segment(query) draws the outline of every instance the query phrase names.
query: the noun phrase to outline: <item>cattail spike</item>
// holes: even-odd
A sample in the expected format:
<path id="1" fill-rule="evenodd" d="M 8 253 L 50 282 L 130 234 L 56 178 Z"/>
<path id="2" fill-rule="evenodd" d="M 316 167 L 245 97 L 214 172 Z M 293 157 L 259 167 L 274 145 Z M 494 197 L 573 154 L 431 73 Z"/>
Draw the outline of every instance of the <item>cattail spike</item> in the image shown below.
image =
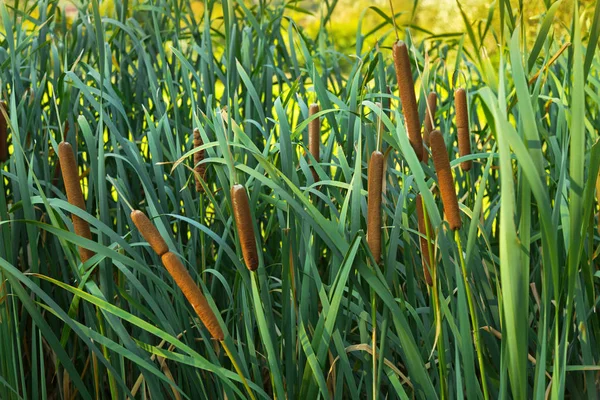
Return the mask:
<path id="1" fill-rule="evenodd" d="M 437 94 L 434 92 L 430 92 L 427 98 L 427 106 L 424 123 L 423 134 L 423 138 L 424 144 L 428 147 L 430 147 L 430 142 L 429 138 L 430 134 L 433 129 L 435 117 L 437 106 Z M 426 165 L 428 163 L 429 155 L 426 149 L 423 149 L 423 161 Z"/>
<path id="2" fill-rule="evenodd" d="M 436 129 L 430 133 L 430 140 L 433 162 L 438 178 L 438 183 L 442 198 L 446 218 L 452 230 L 456 230 L 461 228 L 461 221 L 457 198 L 454 185 L 454 181 L 451 170 L 446 146 L 442 134 Z"/>
<path id="3" fill-rule="evenodd" d="M 220 341 L 224 340 L 224 334 L 218 320 L 215 315 L 202 292 L 183 265 L 179 258 L 173 252 L 166 252 L 161 258 L 163 264 L 194 310 L 213 338 Z"/>
<path id="4" fill-rule="evenodd" d="M 320 122 L 320 118 L 316 118 L 309 123 L 308 130 L 308 146 L 310 154 L 314 157 L 317 163 L 321 162 L 320 161 L 320 148 L 321 140 L 320 135 L 321 127 Z M 312 116 L 320 111 L 319 104 L 314 103 L 309 106 L 309 116 Z M 314 168 L 315 167 L 311 167 L 312 174 L 315 182 L 319 180 L 318 174 Z"/>
<path id="5" fill-rule="evenodd" d="M 246 265 L 249 270 L 254 271 L 258 268 L 259 262 L 256 243 L 247 194 L 245 189 L 241 184 L 236 184 L 231 189 L 231 195 L 233 211 L 243 255 Z"/>
<path id="6" fill-rule="evenodd" d="M 428 247 L 427 230 L 429 230 L 430 237 L 433 239 L 434 232 L 429 219 L 429 217 L 425 223 L 424 206 L 421 195 L 419 194 L 416 199 L 416 204 L 418 223 L 419 233 L 421 234 L 420 238 L 420 245 L 424 276 L 427 285 L 433 286 L 433 283 L 431 275 L 429 271 L 433 268 L 431 261 Z M 428 226 L 425 225 L 426 222 Z"/>
<path id="7" fill-rule="evenodd" d="M 69 203 L 85 211 L 86 209 L 79 179 L 78 168 L 74 153 L 71 145 L 64 141 L 59 144 L 58 149 L 59 157 L 62 168 L 61 169 L 66 192 Z M 75 232 L 78 236 L 91 240 L 92 238 L 90 228 L 88 222 L 74 214 L 71 215 Z M 79 246 L 79 252 L 82 262 L 85 262 L 95 254 L 93 251 Z"/>
<path id="8" fill-rule="evenodd" d="M 153 250 L 160 256 L 162 256 L 169 251 L 167 244 L 155 226 L 142 211 L 137 210 L 133 210 L 130 215 L 134 224 L 142 236 L 150 245 Z"/>
<path id="9" fill-rule="evenodd" d="M 205 150 L 201 150 L 193 154 L 195 176 L 196 190 L 200 193 L 204 192 L 200 179 L 204 180 L 206 168 L 204 164 L 199 163 L 204 160 L 205 156 Z M 195 128 L 193 132 L 193 143 L 195 149 L 203 145 L 203 142 L 200 133 L 199 129 Z"/>
<path id="10" fill-rule="evenodd" d="M 374 151 L 371 155 L 368 171 L 368 194 L 367 235 L 367 242 L 376 262 L 379 263 L 381 259 L 381 214 L 382 192 L 382 179 L 384 171 L 384 157 L 382 153 L 378 151 Z"/>
<path id="11" fill-rule="evenodd" d="M 5 117 L 3 111 L 8 112 L 8 108 L 6 102 L 0 102 L 0 162 L 6 162 L 8 159 L 8 138 L 7 129 L 8 125 Z"/>
<path id="12" fill-rule="evenodd" d="M 466 91 L 461 88 L 456 90 L 454 95 L 455 99 L 456 118 L 456 122 L 458 137 L 458 144 L 460 157 L 466 156 L 471 154 L 470 132 Z M 465 171 L 469 171 L 472 166 L 472 160 L 461 162 L 461 168 Z"/>
<path id="13" fill-rule="evenodd" d="M 413 80 L 407 46 L 403 41 L 396 41 L 393 46 L 393 55 L 394 63 L 398 84 L 400 97 L 407 130 L 410 142 L 419 160 L 423 160 L 423 146 L 421 134 L 419 118 Z"/>

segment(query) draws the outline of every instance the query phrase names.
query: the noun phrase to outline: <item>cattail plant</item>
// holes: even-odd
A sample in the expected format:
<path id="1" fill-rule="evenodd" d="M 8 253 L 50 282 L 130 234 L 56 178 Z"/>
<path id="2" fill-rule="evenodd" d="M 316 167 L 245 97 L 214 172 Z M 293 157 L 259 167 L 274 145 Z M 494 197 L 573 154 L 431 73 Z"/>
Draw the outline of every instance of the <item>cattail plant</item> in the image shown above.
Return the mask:
<path id="1" fill-rule="evenodd" d="M 438 183 L 440 190 L 446 218 L 452 230 L 458 230 L 461 226 L 461 221 L 457 198 L 454 185 L 454 181 L 451 170 L 446 146 L 442 134 L 437 129 L 431 132 L 430 137 L 431 151 L 435 169 L 438 177 Z"/>
<path id="2" fill-rule="evenodd" d="M 144 213 L 138 210 L 133 210 L 130 215 L 136 227 L 144 239 L 149 243 L 151 247 L 161 258 L 163 264 L 196 313 L 208 330 L 213 338 L 220 341 L 224 340 L 224 334 L 216 317 L 209 305 L 205 297 L 179 259 L 175 254 L 169 251 L 165 241 L 156 228 Z"/>
<path id="3" fill-rule="evenodd" d="M 236 184 L 231 189 L 231 198 L 233 211 L 244 260 L 248 269 L 254 271 L 258 268 L 259 262 L 253 226 L 249 205 L 248 198 L 245 188 L 241 184 Z"/>
<path id="4" fill-rule="evenodd" d="M 424 123 L 423 132 L 423 140 L 425 144 L 429 149 L 430 146 L 430 134 L 433 129 L 435 116 L 437 107 L 437 94 L 434 92 L 430 92 L 427 98 L 427 105 Z M 426 165 L 428 163 L 429 155 L 428 151 L 425 148 L 423 151 L 423 161 Z"/>
<path id="5" fill-rule="evenodd" d="M 204 191 L 203 187 L 201 183 L 201 179 L 204 180 L 206 169 L 205 164 L 201 164 L 201 161 L 203 161 L 205 156 L 205 150 L 201 150 L 193 154 L 193 155 L 194 165 L 196 188 L 197 192 L 201 193 Z M 193 132 L 193 143 L 195 149 L 203 145 L 203 142 L 200 133 L 199 129 L 195 128 Z"/>
<path id="6" fill-rule="evenodd" d="M 367 238 L 367 242 L 376 262 L 379 263 L 381 259 L 381 213 L 382 191 L 382 182 L 384 162 L 384 157 L 382 153 L 376 150 L 371 155 L 368 171 L 368 189 Z"/>
<path id="7" fill-rule="evenodd" d="M 470 132 L 469 125 L 468 110 L 466 92 L 463 88 L 459 88 L 455 92 L 454 96 L 456 113 L 456 122 L 458 141 L 459 153 L 460 157 L 466 156 L 471 154 Z M 460 164 L 463 171 L 469 171 L 472 166 L 472 160 L 464 161 Z"/>
<path id="8" fill-rule="evenodd" d="M 58 151 L 62 174 L 66 192 L 69 203 L 83 210 L 86 210 L 78 172 L 78 167 L 72 147 L 69 143 L 62 141 L 58 147 Z M 92 238 L 90 228 L 88 222 L 74 214 L 71 215 L 75 232 L 78 236 L 91 240 Z M 91 258 L 95 253 L 87 248 L 79 247 L 80 259 L 84 262 Z"/>
<path id="9" fill-rule="evenodd" d="M 310 154 L 314 157 L 315 160 L 318 164 L 320 161 L 320 146 L 321 142 L 320 133 L 321 129 L 320 120 L 318 117 L 309 122 L 308 131 L 308 146 Z M 315 114 L 319 112 L 319 104 L 314 103 L 309 106 L 309 116 L 313 116 Z M 313 176 L 314 181 L 318 181 L 318 175 L 314 167 L 311 167 L 311 171 Z"/>
<path id="10" fill-rule="evenodd" d="M 401 41 L 396 41 L 393 46 L 393 55 L 394 63 L 398 84 L 400 97 L 407 130 L 410 142 L 420 162 L 423 156 L 423 146 L 420 128 L 419 118 L 413 80 L 410 63 L 407 47 L 405 43 Z"/>
<path id="11" fill-rule="evenodd" d="M 424 205 L 420 193 L 416 199 L 416 204 L 419 234 L 421 234 L 420 239 L 420 245 L 424 276 L 427 285 L 434 286 L 430 272 L 433 266 L 430 258 L 428 237 L 426 232 L 429 232 L 429 235 L 433 240 L 434 230 L 428 217 L 425 221 Z"/>
<path id="12" fill-rule="evenodd" d="M 8 108 L 6 102 L 0 102 L 0 162 L 6 162 L 8 159 L 8 140 L 7 129 L 8 125 L 5 116 L 4 112 L 8 112 Z"/>

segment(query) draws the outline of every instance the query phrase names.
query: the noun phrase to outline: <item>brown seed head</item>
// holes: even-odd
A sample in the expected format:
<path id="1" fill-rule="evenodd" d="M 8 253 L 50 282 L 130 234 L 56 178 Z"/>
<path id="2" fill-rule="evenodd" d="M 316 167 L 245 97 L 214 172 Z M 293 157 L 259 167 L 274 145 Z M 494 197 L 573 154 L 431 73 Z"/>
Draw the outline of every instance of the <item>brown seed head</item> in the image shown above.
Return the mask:
<path id="1" fill-rule="evenodd" d="M 69 143 L 64 141 L 59 144 L 58 149 L 59 157 L 62 167 L 61 169 L 66 192 L 69 203 L 83 210 L 86 210 L 85 204 L 80 184 L 77 164 L 72 147 Z M 91 240 L 92 238 L 89 223 L 72 213 L 72 220 L 75 232 L 78 236 Z M 79 246 L 79 252 L 82 262 L 85 262 L 95 254 L 93 251 Z"/>
<path id="2" fill-rule="evenodd" d="M 247 267 L 249 270 L 254 271 L 258 268 L 259 262 L 254 232 L 247 194 L 245 189 L 241 184 L 236 184 L 231 189 L 231 193 L 232 205 L 243 256 Z"/>
<path id="3" fill-rule="evenodd" d="M 470 132 L 466 91 L 461 88 L 455 91 L 456 125 L 457 126 L 458 140 L 459 154 L 461 157 L 466 156 L 471 154 Z M 471 170 L 472 164 L 472 160 L 461 162 L 461 168 L 465 171 Z"/>
<path id="4" fill-rule="evenodd" d="M 3 112 L 8 112 L 8 108 L 6 102 L 0 102 L 0 162 L 6 162 L 8 159 L 8 137 L 7 130 L 8 124 Z"/>
<path id="5" fill-rule="evenodd" d="M 379 263 L 381 259 L 381 213 L 382 191 L 382 179 L 384 171 L 384 157 L 382 153 L 378 151 L 374 151 L 371 155 L 368 171 L 368 193 L 367 236 L 367 242 L 376 262 Z"/>
<path id="6" fill-rule="evenodd" d="M 429 271 L 433 266 L 431 262 L 428 246 L 427 237 L 427 229 L 429 230 L 430 238 L 433 239 L 434 232 L 429 219 L 427 219 L 427 228 L 425 224 L 424 211 L 424 206 L 421 195 L 419 194 L 416 199 L 416 204 L 418 223 L 419 233 L 423 236 L 420 236 L 420 245 L 424 276 L 427 285 L 433 286 L 433 282 Z"/>
<path id="7" fill-rule="evenodd" d="M 160 257 L 169 251 L 167 244 L 155 226 L 143 212 L 138 210 L 133 210 L 130 215 L 134 224 L 144 239 L 149 243 L 151 247 Z"/>
<path id="8" fill-rule="evenodd" d="M 193 161 L 194 159 L 194 169 L 196 173 L 195 175 L 196 189 L 200 193 L 204 191 L 201 183 L 200 179 L 204 180 L 206 167 L 205 168 L 205 164 L 198 164 L 205 159 L 205 150 L 200 150 L 194 154 Z M 203 145 L 203 142 L 199 131 L 196 127 L 193 132 L 193 140 L 194 148 L 197 148 Z"/>
<path id="9" fill-rule="evenodd" d="M 309 123 L 308 130 L 308 143 L 309 151 L 315 159 L 317 163 L 320 162 L 320 148 L 321 140 L 320 135 L 321 127 L 320 122 L 320 118 L 316 118 Z M 309 106 L 309 116 L 312 116 L 320 111 L 319 104 L 314 103 Z M 312 174 L 315 181 L 319 180 L 318 179 L 318 175 L 315 169 L 311 167 Z"/>
<path id="10" fill-rule="evenodd" d="M 214 313 L 210 307 L 205 297 L 200 289 L 194 281 L 177 256 L 170 252 L 166 252 L 161 258 L 163 264 L 192 307 L 196 313 L 208 330 L 213 338 L 219 340 L 224 340 L 224 335 L 222 329 Z"/>
<path id="11" fill-rule="evenodd" d="M 436 129 L 430 133 L 430 140 L 433 162 L 438 178 L 438 182 L 442 198 L 446 218 L 452 230 L 460 229 L 461 225 L 461 221 L 457 198 L 454 185 L 454 181 L 451 170 L 446 146 L 442 134 Z"/>
<path id="12" fill-rule="evenodd" d="M 410 142 L 419 160 L 422 160 L 423 147 L 416 99 L 414 89 L 414 83 L 411 70 L 410 61 L 406 44 L 401 41 L 396 41 L 393 46 L 393 58 L 398 82 L 399 92 L 407 130 Z"/>
<path id="13" fill-rule="evenodd" d="M 423 134 L 423 141 L 428 148 L 430 145 L 429 137 L 431 132 L 433 129 L 437 105 L 437 94 L 434 92 L 430 92 L 427 98 L 427 106 L 424 123 Z M 426 165 L 428 163 L 429 155 L 425 148 L 423 151 L 423 161 Z"/>

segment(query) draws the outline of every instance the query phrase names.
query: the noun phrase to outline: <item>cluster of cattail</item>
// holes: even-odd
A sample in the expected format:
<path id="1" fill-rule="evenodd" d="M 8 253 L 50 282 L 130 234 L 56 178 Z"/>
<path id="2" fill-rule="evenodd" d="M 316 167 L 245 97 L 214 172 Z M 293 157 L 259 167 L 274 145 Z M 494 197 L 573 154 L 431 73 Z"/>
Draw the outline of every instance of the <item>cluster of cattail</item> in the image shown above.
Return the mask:
<path id="1" fill-rule="evenodd" d="M 151 247 L 161 258 L 163 264 L 194 310 L 213 338 L 220 341 L 224 340 L 224 333 L 215 315 L 202 292 L 185 268 L 177 255 L 169 251 L 167 244 L 156 228 L 144 213 L 138 210 L 134 210 L 131 214 L 132 220 L 143 238 L 149 243 Z"/>
<path id="2" fill-rule="evenodd" d="M 430 272 L 433 266 L 430 259 L 428 236 L 433 239 L 434 231 L 429 218 L 425 219 L 425 212 L 424 205 L 422 201 L 422 196 L 419 194 L 416 199 L 416 205 L 419 231 L 420 235 L 420 246 L 422 257 L 423 270 L 426 283 L 430 286 L 434 285 L 432 279 Z"/>
<path id="3" fill-rule="evenodd" d="M 469 127 L 468 118 L 468 111 L 466 91 L 461 88 L 455 91 L 455 97 L 456 123 L 458 140 L 459 152 L 460 158 L 471 154 L 471 148 Z M 472 160 L 461 162 L 461 168 L 465 171 L 469 171 L 472 166 Z"/>
<path id="4" fill-rule="evenodd" d="M 67 142 L 62 141 L 58 147 L 58 151 L 62 174 L 66 192 L 69 203 L 83 210 L 86 209 L 82 191 L 81 189 L 77 163 L 72 146 Z M 89 223 L 73 213 L 72 220 L 75 232 L 79 236 L 90 240 L 92 239 Z M 80 259 L 84 262 L 91 258 L 95 253 L 88 249 L 79 246 Z"/>
<path id="5" fill-rule="evenodd" d="M 6 162 L 8 159 L 8 137 L 7 130 L 8 124 L 4 114 L 8 112 L 8 108 L 6 102 L 0 102 L 0 162 Z"/>
<path id="6" fill-rule="evenodd" d="M 461 221 L 456 192 L 448 155 L 445 143 L 442 135 L 438 129 L 431 132 L 430 137 L 431 151 L 435 169 L 438 177 L 438 182 L 441 194 L 446 218 L 452 230 L 460 229 L 461 225 Z"/>
<path id="7" fill-rule="evenodd" d="M 427 105 L 424 123 L 423 134 L 423 140 L 425 144 L 429 149 L 430 146 L 430 134 L 433 129 L 435 116 L 437 107 L 437 94 L 434 92 L 430 92 L 427 98 Z M 423 161 L 426 165 L 428 163 L 429 155 L 428 151 L 424 149 L 423 152 Z"/>
<path id="8" fill-rule="evenodd" d="M 205 150 L 200 150 L 195 153 L 193 158 L 194 162 L 195 179 L 196 185 L 196 190 L 200 193 L 204 192 L 201 182 L 205 177 L 206 168 L 204 164 L 200 163 L 205 159 Z M 203 142 L 200 133 L 199 129 L 195 128 L 193 132 L 193 142 L 194 148 L 198 148 L 203 145 Z"/>
<path id="9" fill-rule="evenodd" d="M 321 127 L 320 123 L 320 119 L 318 117 L 309 122 L 308 131 L 308 148 L 310 153 L 315 159 L 316 163 L 320 163 L 320 145 L 321 141 L 320 136 Z M 309 106 L 309 117 L 314 115 L 320 111 L 318 104 L 314 103 Z M 313 167 L 311 167 L 311 171 L 313 176 L 314 181 L 318 181 L 318 175 L 316 169 Z"/>
<path id="10" fill-rule="evenodd" d="M 384 171 L 384 156 L 381 152 L 376 150 L 371 154 L 371 158 L 369 162 L 368 175 L 367 231 L 367 242 L 376 262 L 379 263 L 381 259 L 381 214 L 382 192 L 382 183 Z"/>
<path id="11" fill-rule="evenodd" d="M 259 262 L 257 249 L 252 220 L 250 212 L 248 197 L 244 186 L 237 184 L 231 188 L 231 198 L 234 217 L 242 250 L 243 257 L 246 265 L 249 270 L 254 271 L 258 268 Z"/>

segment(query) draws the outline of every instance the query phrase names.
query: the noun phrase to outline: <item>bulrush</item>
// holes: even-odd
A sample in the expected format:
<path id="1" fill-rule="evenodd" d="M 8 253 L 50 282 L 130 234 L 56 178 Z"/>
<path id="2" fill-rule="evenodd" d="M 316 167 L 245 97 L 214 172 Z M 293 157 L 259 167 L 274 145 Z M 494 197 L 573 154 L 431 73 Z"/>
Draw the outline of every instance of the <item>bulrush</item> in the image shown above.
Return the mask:
<path id="1" fill-rule="evenodd" d="M 204 160 L 205 154 L 205 150 L 200 150 L 194 154 L 193 161 L 194 159 L 194 168 L 195 174 L 196 190 L 200 193 L 204 192 L 200 179 L 204 180 L 206 168 L 204 164 L 198 164 Z M 196 127 L 193 132 L 193 143 L 195 149 L 203 145 L 203 142 L 199 131 Z"/>
<path id="2" fill-rule="evenodd" d="M 384 160 L 383 154 L 379 151 L 374 151 L 371 155 L 368 171 L 368 198 L 367 229 L 367 242 L 376 262 L 379 263 L 381 259 L 381 213 L 382 191 L 382 183 Z"/>
<path id="3" fill-rule="evenodd" d="M 192 307 L 213 338 L 220 341 L 224 340 L 224 335 L 221 327 L 215 315 L 209 305 L 204 295 L 183 265 L 178 257 L 173 252 L 168 252 L 160 256 L 163 264 Z"/>
<path id="4" fill-rule="evenodd" d="M 421 234 L 420 239 L 420 245 L 424 276 L 427 285 L 433 286 L 433 282 L 429 271 L 433 268 L 431 261 L 428 247 L 427 230 L 428 230 L 432 240 L 434 237 L 434 233 L 429 219 L 429 217 L 425 223 L 424 206 L 421 195 L 419 194 L 416 199 L 416 204 L 419 234 Z"/>
<path id="5" fill-rule="evenodd" d="M 316 118 L 309 123 L 308 130 L 308 146 L 310 154 L 313 156 L 317 163 L 321 162 L 320 161 L 320 148 L 321 140 L 320 135 L 321 127 L 320 122 L 320 118 Z M 309 106 L 309 117 L 319 112 L 320 109 L 318 104 L 314 103 Z M 312 174 L 315 182 L 318 180 L 318 175 L 314 167 L 311 167 Z"/>
<path id="6" fill-rule="evenodd" d="M 438 178 L 438 183 L 442 198 L 446 218 L 452 230 L 460 229 L 461 225 L 461 221 L 457 198 L 456 194 L 446 146 L 442 135 L 438 129 L 431 132 L 430 139 L 431 148 L 434 165 Z"/>
<path id="7" fill-rule="evenodd" d="M 8 139 L 7 128 L 8 124 L 3 112 L 8 112 L 8 108 L 6 102 L 0 102 L 0 162 L 6 162 L 8 159 Z"/>
<path id="8" fill-rule="evenodd" d="M 396 41 L 393 46 L 393 55 L 394 63 L 398 84 L 400 97 L 407 130 L 410 142 L 420 162 L 423 156 L 423 148 L 418 111 L 414 89 L 414 83 L 411 70 L 407 47 L 405 43 L 401 41 Z"/>
<path id="9" fill-rule="evenodd" d="M 231 189 L 231 195 L 233 211 L 243 255 L 246 265 L 249 270 L 254 271 L 258 268 L 259 264 L 258 255 L 249 205 L 248 198 L 245 188 L 241 184 L 236 184 Z"/>
<path id="10" fill-rule="evenodd" d="M 430 148 L 430 134 L 433 129 L 435 117 L 437 106 L 437 94 L 434 92 L 430 92 L 427 98 L 427 106 L 424 123 L 423 134 L 423 140 L 426 146 Z M 426 149 L 423 149 L 423 163 L 428 164 L 429 154 Z"/>
<path id="11" fill-rule="evenodd" d="M 66 192 L 69 203 L 85 211 L 85 205 L 79 179 L 78 168 L 74 153 L 71 145 L 67 142 L 62 141 L 58 147 L 58 151 L 62 174 Z M 89 223 L 72 213 L 72 220 L 75 232 L 78 236 L 91 240 L 92 238 Z M 79 252 L 82 262 L 85 262 L 95 254 L 93 251 L 79 246 Z"/>
<path id="12" fill-rule="evenodd" d="M 466 91 L 461 88 L 456 90 L 454 95 L 456 114 L 456 121 L 458 140 L 459 154 L 461 157 L 466 156 L 471 154 L 470 132 L 469 125 L 468 111 Z M 461 162 L 461 168 L 465 171 L 469 171 L 472 166 L 472 160 Z"/>
<path id="13" fill-rule="evenodd" d="M 143 212 L 138 210 L 133 210 L 130 215 L 137 229 L 142 236 L 150 245 L 153 250 L 161 257 L 169 251 L 167 244 L 155 226 Z"/>
<path id="14" fill-rule="evenodd" d="M 203 294 L 194 281 L 177 256 L 168 250 L 167 244 L 156 228 L 144 213 L 138 210 L 133 210 L 130 216 L 139 232 L 157 254 L 161 257 L 161 261 L 196 313 L 208 330 L 213 338 L 222 341 L 224 338 L 224 334 L 216 317 Z"/>

